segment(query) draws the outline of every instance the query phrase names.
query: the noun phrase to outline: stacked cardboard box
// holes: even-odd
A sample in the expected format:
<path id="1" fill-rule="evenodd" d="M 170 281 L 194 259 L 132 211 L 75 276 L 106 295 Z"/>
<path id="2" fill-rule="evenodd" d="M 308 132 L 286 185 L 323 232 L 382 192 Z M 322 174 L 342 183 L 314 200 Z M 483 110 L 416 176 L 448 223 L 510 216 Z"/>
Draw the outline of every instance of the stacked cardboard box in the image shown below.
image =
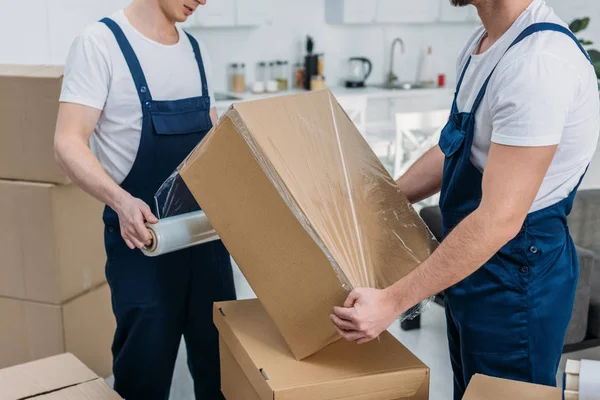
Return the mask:
<path id="1" fill-rule="evenodd" d="M 35 66 L 0 66 L 0 227 L 0 321 L 0 368 L 68 351 L 73 352 L 101 375 L 111 374 L 110 343 L 115 324 L 111 311 L 110 295 L 104 275 L 105 257 L 103 243 L 102 204 L 72 185 L 54 161 L 53 140 L 62 80 L 62 68 Z"/>
<path id="2" fill-rule="evenodd" d="M 334 306 L 342 305 L 350 289 L 357 287 L 385 288 L 408 274 L 430 255 L 437 245 L 433 237 L 330 92 L 325 90 L 234 105 L 180 167 L 179 173 L 241 269 L 261 302 L 218 304 L 215 321 L 221 335 L 223 388 L 228 399 L 365 399 L 393 400 L 402 398 L 424 399 L 428 397 L 429 369 L 386 333 L 378 341 L 362 347 L 341 341 L 329 318 Z"/>
<path id="3" fill-rule="evenodd" d="M 67 353 L 0 370 L 0 399 L 7 400 L 32 399 L 47 400 L 71 400 L 75 399 L 98 400 L 118 400 L 122 398 L 115 392 L 100 378 L 73 355 Z"/>

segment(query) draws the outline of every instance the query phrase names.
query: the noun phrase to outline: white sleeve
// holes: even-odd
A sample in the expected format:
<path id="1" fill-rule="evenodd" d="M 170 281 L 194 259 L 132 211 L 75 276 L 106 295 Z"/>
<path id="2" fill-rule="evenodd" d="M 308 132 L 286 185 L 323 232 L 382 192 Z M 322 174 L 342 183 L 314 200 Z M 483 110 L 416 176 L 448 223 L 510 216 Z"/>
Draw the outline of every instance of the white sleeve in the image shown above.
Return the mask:
<path id="1" fill-rule="evenodd" d="M 108 49 L 104 48 L 100 44 L 98 40 L 98 28 L 93 30 L 89 29 L 81 35 L 77 37 L 72 45 L 66 62 L 60 102 L 64 102 L 75 103 L 103 110 L 109 93 L 111 72 L 108 53 Z"/>
<path id="2" fill-rule="evenodd" d="M 566 61 L 548 53 L 534 53 L 522 57 L 512 63 L 491 80 L 488 89 L 489 101 L 493 130 L 491 142 L 504 145 L 530 147 L 555 145 L 560 142 L 566 121 L 578 90 L 579 75 Z"/>
<path id="3" fill-rule="evenodd" d="M 199 42 L 199 45 L 201 53 L 202 61 L 204 66 L 206 78 L 207 80 L 208 90 L 210 98 L 210 108 L 215 107 L 215 101 L 213 83 L 213 76 L 212 63 L 207 49 L 202 42 Z"/>

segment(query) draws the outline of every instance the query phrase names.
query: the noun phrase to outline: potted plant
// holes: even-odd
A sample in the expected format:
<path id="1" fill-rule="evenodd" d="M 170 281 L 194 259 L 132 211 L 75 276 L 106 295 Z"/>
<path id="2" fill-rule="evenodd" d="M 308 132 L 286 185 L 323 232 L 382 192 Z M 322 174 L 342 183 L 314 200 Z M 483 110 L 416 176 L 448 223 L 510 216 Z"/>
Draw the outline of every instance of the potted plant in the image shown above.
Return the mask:
<path id="1" fill-rule="evenodd" d="M 590 22 L 589 16 L 584 18 L 574 20 L 569 26 L 570 30 L 575 34 L 584 31 L 588 26 Z M 592 61 L 599 83 L 599 89 L 600 87 L 600 51 L 593 49 L 587 48 L 587 51 Z M 586 47 L 592 46 L 594 42 L 580 38 L 579 38 L 579 42 Z"/>

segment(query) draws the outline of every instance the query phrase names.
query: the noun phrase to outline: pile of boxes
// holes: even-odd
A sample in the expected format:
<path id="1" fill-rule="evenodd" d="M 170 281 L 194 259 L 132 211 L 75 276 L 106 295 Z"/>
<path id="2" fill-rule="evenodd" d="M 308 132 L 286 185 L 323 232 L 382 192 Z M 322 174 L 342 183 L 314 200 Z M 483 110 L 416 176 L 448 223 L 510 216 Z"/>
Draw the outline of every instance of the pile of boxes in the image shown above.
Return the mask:
<path id="1" fill-rule="evenodd" d="M 314 400 L 337 399 L 374 400 L 427 399 L 429 391 L 429 369 L 386 331 L 378 340 L 361 346 L 341 340 L 329 317 L 334 307 L 343 304 L 351 288 L 365 286 L 385 288 L 408 274 L 432 253 L 437 244 L 422 221 L 328 90 L 234 105 L 179 169 L 179 174 L 197 200 L 257 295 L 259 299 L 215 304 L 214 320 L 220 334 L 222 366 L 222 390 L 227 400 L 308 399 Z"/>
<path id="2" fill-rule="evenodd" d="M 106 258 L 103 242 L 102 204 L 71 184 L 54 160 L 53 141 L 62 80 L 62 68 L 37 66 L 0 66 L 0 186 L 0 335 L 0 368 L 7 367 L 69 351 L 81 359 L 99 375 L 110 376 L 112 363 L 110 349 L 115 323 L 111 308 L 110 295 L 104 272 Z"/>

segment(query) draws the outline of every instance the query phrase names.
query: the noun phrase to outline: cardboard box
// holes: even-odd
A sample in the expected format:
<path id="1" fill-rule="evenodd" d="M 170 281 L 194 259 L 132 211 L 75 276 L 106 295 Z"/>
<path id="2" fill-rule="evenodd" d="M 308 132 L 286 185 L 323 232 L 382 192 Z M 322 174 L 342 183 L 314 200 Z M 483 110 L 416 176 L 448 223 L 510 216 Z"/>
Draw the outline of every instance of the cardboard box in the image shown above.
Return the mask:
<path id="1" fill-rule="evenodd" d="M 116 326 L 112 311 L 109 286 L 105 284 L 61 306 L 4 298 L 0 298 L 0 368 L 7 367 L 66 352 L 73 353 L 100 376 L 107 377 L 112 374 L 112 363 L 111 346 Z"/>
<path id="2" fill-rule="evenodd" d="M 0 180 L 0 253 L 2 257 L 0 268 L 0 297 L 8 297 L 56 304 L 60 304 L 100 284 L 105 282 L 105 262 L 106 258 L 103 239 L 102 204 L 73 185 L 58 185 Z"/>
<path id="3" fill-rule="evenodd" d="M 0 400 L 16 400 L 30 398 L 45 400 L 117 400 L 122 398 L 115 392 L 100 378 L 73 355 L 67 353 L 0 370 Z"/>
<path id="4" fill-rule="evenodd" d="M 491 377 L 479 374 L 475 374 L 472 378 L 464 395 L 463 400 L 504 400 L 508 399 L 513 400 L 562 400 L 562 390 L 558 388 L 496 378 Z"/>
<path id="5" fill-rule="evenodd" d="M 288 348 L 284 340 L 258 300 L 249 300 L 219 303 L 215 305 L 214 320 L 220 335 L 222 391 L 227 400 L 327 400 L 340 399 L 363 400 L 428 399 L 429 387 L 429 369 L 386 331 L 379 340 L 361 346 L 345 341 L 338 341 L 305 360 L 297 361 Z"/>
<path id="6" fill-rule="evenodd" d="M 437 243 L 427 228 L 331 93 L 326 90 L 235 104 L 181 166 L 179 172 L 285 339 L 296 358 L 305 358 L 339 338 L 329 319 L 333 306 L 342 305 L 352 287 L 387 287 L 406 275 L 431 254 Z"/>
<path id="7" fill-rule="evenodd" d="M 19 180 L 58 183 L 64 184 L 70 182 L 55 161 L 53 144 L 64 68 L 55 66 L 38 66 L 0 65 L 0 178 Z"/>

